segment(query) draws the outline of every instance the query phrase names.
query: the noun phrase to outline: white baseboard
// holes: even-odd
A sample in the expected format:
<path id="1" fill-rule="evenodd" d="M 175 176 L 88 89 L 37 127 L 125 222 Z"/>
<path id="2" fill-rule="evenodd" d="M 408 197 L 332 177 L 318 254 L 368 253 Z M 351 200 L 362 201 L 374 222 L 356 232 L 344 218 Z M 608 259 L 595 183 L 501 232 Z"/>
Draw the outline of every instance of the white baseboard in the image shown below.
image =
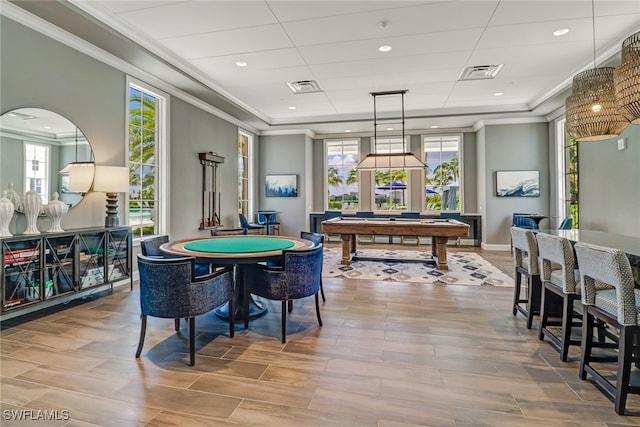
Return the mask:
<path id="1" fill-rule="evenodd" d="M 486 250 L 501 251 L 510 251 L 512 247 L 508 244 L 491 244 L 481 243 L 481 248 Z"/>

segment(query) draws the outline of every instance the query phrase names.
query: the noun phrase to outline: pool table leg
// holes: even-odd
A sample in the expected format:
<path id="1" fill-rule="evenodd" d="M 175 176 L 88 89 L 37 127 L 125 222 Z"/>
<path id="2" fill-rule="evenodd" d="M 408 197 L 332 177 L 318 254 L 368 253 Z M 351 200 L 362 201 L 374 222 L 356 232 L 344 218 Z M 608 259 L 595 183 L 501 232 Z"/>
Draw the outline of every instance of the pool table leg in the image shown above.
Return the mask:
<path id="1" fill-rule="evenodd" d="M 432 253 L 436 260 L 436 265 L 438 270 L 448 270 L 448 267 L 446 253 L 446 248 L 448 237 L 432 237 Z"/>
<path id="2" fill-rule="evenodd" d="M 341 234 L 342 244 L 342 257 L 341 264 L 344 265 L 350 265 L 350 250 L 352 242 L 352 239 L 353 235 L 347 234 Z"/>

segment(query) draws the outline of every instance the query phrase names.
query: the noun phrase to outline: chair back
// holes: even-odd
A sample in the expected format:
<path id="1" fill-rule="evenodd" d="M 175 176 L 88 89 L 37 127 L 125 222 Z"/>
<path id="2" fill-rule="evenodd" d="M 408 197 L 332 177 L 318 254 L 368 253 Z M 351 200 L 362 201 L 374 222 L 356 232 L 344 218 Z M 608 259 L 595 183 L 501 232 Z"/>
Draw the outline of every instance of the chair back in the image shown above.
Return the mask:
<path id="1" fill-rule="evenodd" d="M 461 213 L 459 212 L 441 212 L 440 214 L 440 218 L 447 219 L 453 219 L 459 221 L 461 220 Z"/>
<path id="2" fill-rule="evenodd" d="M 339 211 L 326 210 L 324 214 L 324 220 L 329 220 L 335 218 L 341 217 L 343 212 Z"/>
<path id="3" fill-rule="evenodd" d="M 578 290 L 575 274 L 575 261 L 573 248 L 568 239 L 543 233 L 537 233 L 536 236 L 541 266 L 540 270 L 541 280 L 554 283 L 562 287 L 563 292 L 567 294 L 576 294 Z M 558 278 L 561 283 L 556 283 L 555 274 L 552 278 L 553 269 L 551 264 L 554 263 L 561 266 L 561 276 Z"/>
<path id="4" fill-rule="evenodd" d="M 243 213 L 239 213 L 239 218 L 240 226 L 243 228 L 247 229 L 251 226 L 250 225 L 246 217 Z"/>
<path id="5" fill-rule="evenodd" d="M 536 239 L 533 232 L 530 230 L 517 227 L 511 227 L 510 229 L 514 250 L 514 263 L 516 268 L 520 267 L 525 269 L 532 275 L 539 275 L 538 254 L 538 249 Z"/>
<path id="6" fill-rule="evenodd" d="M 167 234 L 144 239 L 140 241 L 141 252 L 143 256 L 154 257 L 164 257 L 164 255 L 159 249 L 162 244 L 169 242 L 169 238 Z"/>
<path id="7" fill-rule="evenodd" d="M 638 325 L 638 313 L 633 275 L 629 259 L 621 250 L 578 242 L 574 246 L 582 279 L 581 283 L 582 289 L 582 302 L 586 305 L 594 305 L 616 317 L 619 324 L 626 326 Z M 599 298 L 596 291 L 597 288 L 603 289 L 601 284 L 605 284 L 615 288 L 615 307 L 610 304 L 606 298 Z M 598 292 L 606 293 L 606 290 Z"/>
<path id="8" fill-rule="evenodd" d="M 420 217 L 420 213 L 418 212 L 404 211 L 400 213 L 399 218 L 419 219 Z"/>
<path id="9" fill-rule="evenodd" d="M 558 229 L 561 230 L 571 230 L 572 228 L 572 218 L 570 217 L 565 217 L 559 226 Z"/>
<path id="10" fill-rule="evenodd" d="M 232 278 L 228 269 L 222 269 L 201 278 L 194 279 L 195 257 L 157 258 L 148 257 L 138 254 L 138 265 L 140 288 L 140 302 L 142 314 L 155 317 L 166 318 L 188 318 L 203 314 L 229 300 L 232 295 Z"/>
<path id="11" fill-rule="evenodd" d="M 286 285 L 285 296 L 285 300 L 302 298 L 313 295 L 319 292 L 320 288 L 322 270 L 323 250 L 323 246 L 319 245 L 309 249 L 297 250 L 283 250 L 283 263 L 285 281 Z"/>
<path id="12" fill-rule="evenodd" d="M 319 233 L 310 232 L 302 231 L 299 236 L 303 239 L 305 239 L 313 242 L 315 247 L 316 246 L 321 245 L 324 243 L 324 235 Z"/>
<path id="13" fill-rule="evenodd" d="M 218 229 L 211 229 L 211 235 L 214 236 L 218 236 L 239 235 L 247 235 L 248 233 L 248 229 L 246 228 L 241 228 L 225 229 L 222 228 Z"/>
<path id="14" fill-rule="evenodd" d="M 512 226 L 528 229 L 537 229 L 536 223 L 533 219 L 522 216 L 525 215 L 529 215 L 525 213 L 514 213 L 513 216 Z"/>

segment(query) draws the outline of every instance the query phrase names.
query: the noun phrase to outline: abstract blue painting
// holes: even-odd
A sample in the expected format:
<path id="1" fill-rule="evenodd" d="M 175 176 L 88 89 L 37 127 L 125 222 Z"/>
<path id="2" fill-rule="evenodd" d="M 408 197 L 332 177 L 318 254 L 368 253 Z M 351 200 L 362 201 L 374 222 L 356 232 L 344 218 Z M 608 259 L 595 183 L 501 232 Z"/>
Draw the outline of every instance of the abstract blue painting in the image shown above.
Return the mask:
<path id="1" fill-rule="evenodd" d="M 265 197 L 298 197 L 297 175 L 266 175 L 265 184 Z"/>
<path id="2" fill-rule="evenodd" d="M 496 171 L 496 197 L 540 197 L 539 171 Z"/>

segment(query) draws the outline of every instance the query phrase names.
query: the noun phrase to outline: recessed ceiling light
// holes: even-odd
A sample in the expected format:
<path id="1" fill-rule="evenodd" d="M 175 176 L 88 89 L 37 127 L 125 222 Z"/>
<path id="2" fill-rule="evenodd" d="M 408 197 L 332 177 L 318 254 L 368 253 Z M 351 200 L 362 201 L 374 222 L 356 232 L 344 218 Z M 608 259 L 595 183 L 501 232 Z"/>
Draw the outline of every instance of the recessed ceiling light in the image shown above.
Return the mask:
<path id="1" fill-rule="evenodd" d="M 294 110 L 297 108 L 294 106 L 289 106 L 288 109 L 290 110 Z"/>
<path id="2" fill-rule="evenodd" d="M 247 62 L 243 61 L 236 61 L 236 66 L 241 67 L 245 67 L 249 64 Z"/>
<path id="3" fill-rule="evenodd" d="M 498 92 L 494 93 L 494 97 L 495 95 L 496 97 L 504 95 L 504 93 L 502 92 Z"/>
<path id="4" fill-rule="evenodd" d="M 439 127 L 438 125 L 433 125 L 429 128 L 435 129 Z"/>
<path id="5" fill-rule="evenodd" d="M 566 34 L 570 31 L 568 28 L 564 28 L 556 30 L 553 33 L 554 36 L 562 36 Z"/>
<path id="6" fill-rule="evenodd" d="M 344 133 L 345 131 L 345 133 L 349 133 L 352 131 L 349 129 L 345 129 Z"/>
<path id="7" fill-rule="evenodd" d="M 378 50 L 381 52 L 388 52 L 392 50 L 392 47 L 388 45 L 383 45 L 378 48 Z"/>
<path id="8" fill-rule="evenodd" d="M 393 127 L 387 127 L 386 130 L 388 131 L 392 131 L 393 129 Z"/>
<path id="9" fill-rule="evenodd" d="M 44 129 L 51 129 L 51 126 L 43 126 Z"/>

